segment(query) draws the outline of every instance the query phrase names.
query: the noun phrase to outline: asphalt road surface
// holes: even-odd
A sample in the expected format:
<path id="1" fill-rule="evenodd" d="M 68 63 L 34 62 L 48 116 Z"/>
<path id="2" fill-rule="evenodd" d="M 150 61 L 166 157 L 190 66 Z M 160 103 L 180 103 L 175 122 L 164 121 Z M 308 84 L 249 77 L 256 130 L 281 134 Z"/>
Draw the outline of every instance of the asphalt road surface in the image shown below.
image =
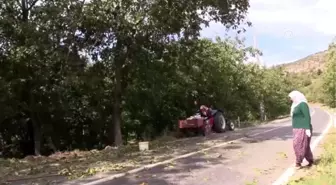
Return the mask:
<path id="1" fill-rule="evenodd" d="M 294 154 L 292 148 L 292 129 L 290 119 L 284 121 L 265 125 L 243 131 L 239 131 L 224 133 L 222 135 L 231 135 L 223 141 L 235 140 L 239 138 L 245 138 L 218 148 L 212 149 L 206 152 L 182 159 L 178 160 L 171 164 L 163 165 L 144 171 L 134 174 L 129 175 L 116 179 L 98 183 L 90 183 L 100 185 L 189 185 L 251 185 L 255 184 L 262 185 L 271 185 L 289 166 L 295 162 Z M 329 121 L 329 115 L 325 112 L 318 108 L 312 107 L 313 141 L 321 134 L 326 127 Z M 83 183 L 83 181 L 77 184 L 85 184 L 90 182 Z"/>

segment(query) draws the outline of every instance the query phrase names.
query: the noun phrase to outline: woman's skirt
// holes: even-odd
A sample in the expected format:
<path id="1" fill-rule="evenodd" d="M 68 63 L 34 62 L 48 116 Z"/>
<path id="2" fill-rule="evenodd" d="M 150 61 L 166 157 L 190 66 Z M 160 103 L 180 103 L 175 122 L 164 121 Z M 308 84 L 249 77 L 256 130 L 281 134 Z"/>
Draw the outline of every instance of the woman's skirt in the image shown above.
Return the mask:
<path id="1" fill-rule="evenodd" d="M 313 161 L 313 155 L 310 147 L 311 137 L 308 137 L 305 132 L 306 129 L 296 128 L 294 128 L 293 131 L 293 146 L 296 158 L 296 164 L 301 164 L 304 158 L 310 163 L 314 162 Z"/>

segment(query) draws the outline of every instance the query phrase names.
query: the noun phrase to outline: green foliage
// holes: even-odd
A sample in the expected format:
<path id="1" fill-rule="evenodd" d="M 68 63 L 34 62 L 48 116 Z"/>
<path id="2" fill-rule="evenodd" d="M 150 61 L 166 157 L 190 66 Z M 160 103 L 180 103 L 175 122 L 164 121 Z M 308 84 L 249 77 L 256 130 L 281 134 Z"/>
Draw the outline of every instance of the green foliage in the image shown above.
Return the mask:
<path id="1" fill-rule="evenodd" d="M 325 99 L 325 95 L 323 92 L 323 84 L 322 75 L 320 75 L 311 72 L 309 73 L 299 73 L 289 74 L 288 76 L 288 80 L 291 81 L 291 84 L 295 89 L 300 91 L 305 94 L 305 95 L 309 102 L 315 102 L 324 103 Z"/>
<path id="2" fill-rule="evenodd" d="M 249 24 L 244 18 L 249 6 L 248 1 L 225 1 L 218 3 L 210 0 L 190 1 L 112 1 L 93 0 L 89 2 L 83 1 L 38 1 L 24 0 L 3 3 L 0 8 L 0 100 L 0 149 L 8 156 L 23 156 L 27 154 L 47 154 L 52 151 L 61 150 L 101 148 L 111 144 L 118 145 L 134 139 L 139 140 L 155 138 L 176 128 L 178 119 L 192 114 L 195 109 L 193 102 L 197 97 L 204 104 L 210 104 L 225 110 L 232 119 L 253 120 L 260 117 L 259 102 L 264 101 L 267 117 L 272 118 L 288 113 L 287 95 L 292 86 L 292 82 L 288 81 L 281 70 L 263 69 L 255 65 L 244 65 L 247 54 L 257 52 L 244 46 L 241 41 L 232 39 L 218 39 L 214 42 L 198 38 L 202 23 L 206 25 L 211 21 L 221 22 L 229 29 L 235 29 L 240 32 L 240 25 Z"/>
<path id="3" fill-rule="evenodd" d="M 333 107 L 336 107 L 336 41 L 335 41 L 329 45 L 328 53 L 326 59 L 327 65 L 327 69 L 323 76 L 324 84 L 324 92 L 326 95 L 326 100 L 325 102 L 329 105 Z"/>

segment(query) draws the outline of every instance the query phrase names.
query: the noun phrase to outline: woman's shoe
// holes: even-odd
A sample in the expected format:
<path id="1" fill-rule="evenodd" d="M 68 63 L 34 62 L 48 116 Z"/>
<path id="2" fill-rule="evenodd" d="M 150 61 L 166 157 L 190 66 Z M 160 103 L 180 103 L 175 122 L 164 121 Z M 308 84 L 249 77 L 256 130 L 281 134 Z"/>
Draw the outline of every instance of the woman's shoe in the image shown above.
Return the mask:
<path id="1" fill-rule="evenodd" d="M 313 166 L 314 162 L 313 161 L 309 161 L 308 165 L 306 166 L 309 167 Z"/>
<path id="2" fill-rule="evenodd" d="M 297 163 L 296 162 L 295 169 L 297 170 L 302 168 L 302 165 Z"/>

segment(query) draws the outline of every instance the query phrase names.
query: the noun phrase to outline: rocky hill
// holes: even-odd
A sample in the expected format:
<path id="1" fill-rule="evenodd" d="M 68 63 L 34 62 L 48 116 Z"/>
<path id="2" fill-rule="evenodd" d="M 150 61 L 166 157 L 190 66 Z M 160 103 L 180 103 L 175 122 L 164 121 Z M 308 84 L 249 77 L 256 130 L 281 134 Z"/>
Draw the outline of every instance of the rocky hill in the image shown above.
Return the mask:
<path id="1" fill-rule="evenodd" d="M 323 71 L 325 67 L 325 59 L 327 52 L 328 51 L 323 51 L 313 54 L 301 59 L 294 62 L 280 65 L 277 67 L 281 67 L 286 71 L 290 73 L 295 73 L 310 72 Z"/>

